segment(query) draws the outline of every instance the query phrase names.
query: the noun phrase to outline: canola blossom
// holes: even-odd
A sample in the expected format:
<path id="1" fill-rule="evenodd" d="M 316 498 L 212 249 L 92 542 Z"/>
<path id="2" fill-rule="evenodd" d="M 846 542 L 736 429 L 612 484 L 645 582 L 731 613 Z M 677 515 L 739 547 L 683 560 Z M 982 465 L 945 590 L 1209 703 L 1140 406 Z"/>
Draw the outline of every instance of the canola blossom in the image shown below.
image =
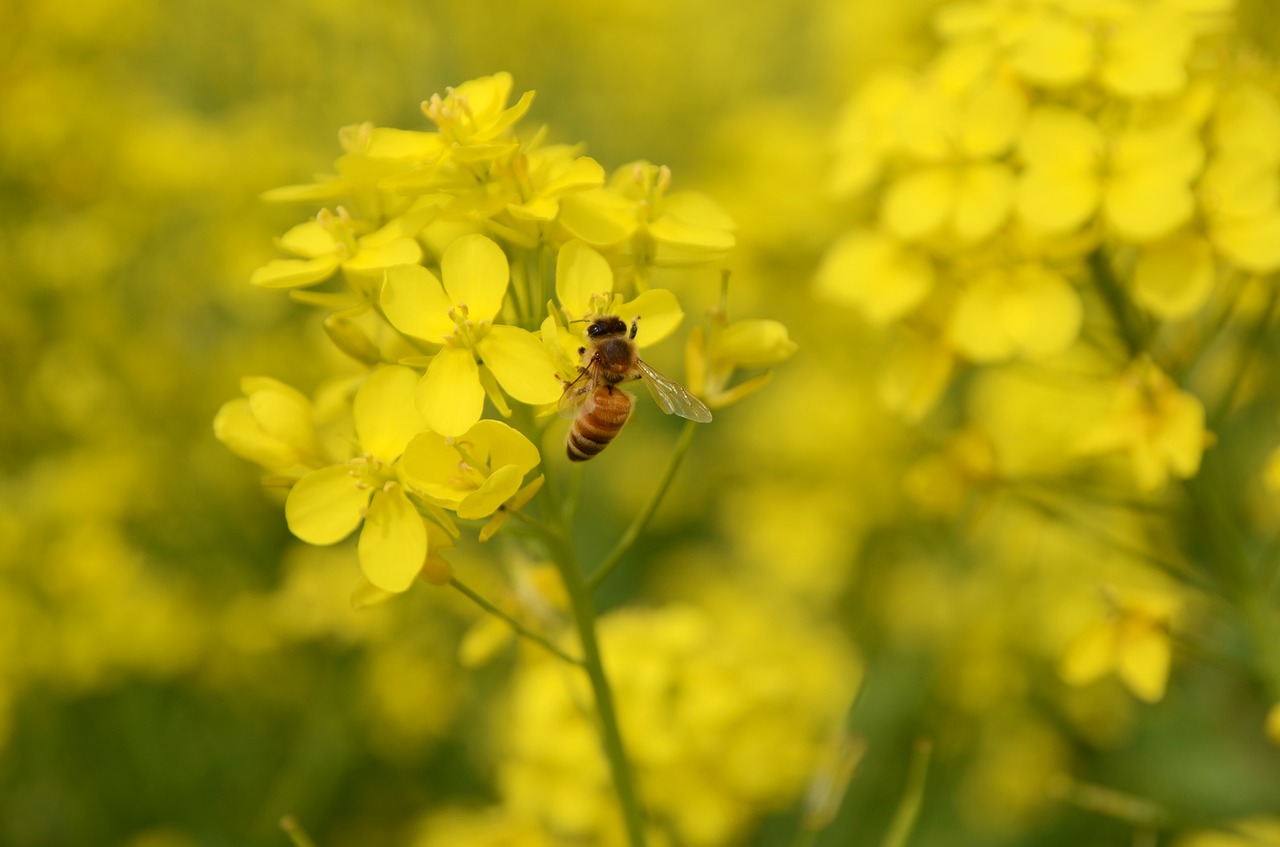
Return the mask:
<path id="1" fill-rule="evenodd" d="M 804 0 L 799 5 L 623 0 L 613 3 L 358 5 L 306 2 L 204 6 L 89 0 L 80 4 L 12 4 L 0 12 L 0 198 L 6 306 L 0 314 L 0 844 L 180 847 L 233 843 L 315 847 L 693 847 L 1263 845 L 1280 843 L 1280 345 L 1280 7 L 1266 0 Z M 584 371 L 600 348 L 587 328 L 616 316 L 646 366 L 713 411 L 713 422 L 685 421 L 628 379 L 625 424 L 591 462 L 570 462 L 567 445 L 597 411 Z"/>

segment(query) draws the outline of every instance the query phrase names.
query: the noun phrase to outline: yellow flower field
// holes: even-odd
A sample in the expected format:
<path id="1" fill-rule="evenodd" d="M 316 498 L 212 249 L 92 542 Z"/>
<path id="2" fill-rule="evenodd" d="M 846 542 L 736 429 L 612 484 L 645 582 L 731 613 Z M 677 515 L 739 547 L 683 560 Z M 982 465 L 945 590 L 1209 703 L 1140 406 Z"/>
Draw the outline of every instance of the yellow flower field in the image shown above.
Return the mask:
<path id="1" fill-rule="evenodd" d="M 1280 845 L 1280 12 L 1263 0 L 963 0 L 752 2 L 221 4 L 61 0 L 0 10 L 0 245 L 8 307 L 0 312 L 0 844 L 25 846 L 830 847 L 837 845 Z"/>

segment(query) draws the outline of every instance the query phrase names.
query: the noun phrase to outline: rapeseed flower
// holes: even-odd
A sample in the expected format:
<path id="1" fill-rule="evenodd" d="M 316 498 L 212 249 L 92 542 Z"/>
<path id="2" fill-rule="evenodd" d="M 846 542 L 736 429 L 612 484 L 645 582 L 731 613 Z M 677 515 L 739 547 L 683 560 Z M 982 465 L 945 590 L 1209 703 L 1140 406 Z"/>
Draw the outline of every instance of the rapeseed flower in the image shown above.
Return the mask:
<path id="1" fill-rule="evenodd" d="M 389 366 L 371 374 L 354 396 L 353 413 L 358 452 L 347 461 L 313 470 L 298 480 L 289 493 L 284 510 L 290 530 L 299 538 L 311 544 L 326 545 L 341 541 L 363 524 L 357 549 L 362 571 L 371 584 L 386 591 L 397 592 L 407 589 L 426 561 L 428 550 L 428 531 L 400 476 L 399 459 L 410 441 L 427 427 L 412 400 L 418 378 L 413 370 L 400 366 Z"/>
<path id="2" fill-rule="evenodd" d="M 1115 607 L 1111 615 L 1080 632 L 1063 657 L 1059 670 L 1064 681 L 1077 686 L 1089 684 L 1113 672 L 1135 696 L 1147 702 L 1158 702 L 1165 693 L 1172 655 L 1169 625 L 1181 605 L 1173 595 L 1161 593 L 1130 593 L 1115 596 Z"/>
<path id="3" fill-rule="evenodd" d="M 460 436 L 481 418 L 486 391 L 499 409 L 507 408 L 495 386 L 522 402 L 541 405 L 558 399 L 562 387 L 555 377 L 555 366 L 541 342 L 526 329 L 497 322 L 509 284 L 510 272 L 507 258 L 498 245 L 483 235 L 465 235 L 453 242 L 440 261 L 442 281 L 422 265 L 406 264 L 387 269 L 380 296 L 381 307 L 391 324 L 405 334 L 443 347 L 431 359 L 415 393 L 417 406 L 430 429 L 444 436 Z"/>
<path id="4" fill-rule="evenodd" d="M 1180 390 L 1175 383 L 1148 358 L 1137 360 L 1117 381 L 1113 390 L 1111 408 L 1083 434 L 1075 449 L 1082 455 L 1127 454 L 1137 486 L 1143 491 L 1154 491 L 1164 485 L 1170 476 L 1187 480 L 1197 475 L 1208 437 L 1205 427 L 1205 411 L 1203 403 L 1193 394 Z"/>

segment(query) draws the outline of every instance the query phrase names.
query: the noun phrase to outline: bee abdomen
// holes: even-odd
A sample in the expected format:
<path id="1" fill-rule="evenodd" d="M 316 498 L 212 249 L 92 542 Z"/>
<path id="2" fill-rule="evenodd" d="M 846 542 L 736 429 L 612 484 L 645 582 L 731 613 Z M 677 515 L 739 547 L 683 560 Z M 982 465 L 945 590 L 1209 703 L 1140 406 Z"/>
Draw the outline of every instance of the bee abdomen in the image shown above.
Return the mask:
<path id="1" fill-rule="evenodd" d="M 632 406 L 632 399 L 630 395 L 611 386 L 600 386 L 596 391 L 589 406 L 574 419 L 566 440 L 567 456 L 574 461 L 585 461 L 600 453 L 616 436 L 628 419 Z"/>

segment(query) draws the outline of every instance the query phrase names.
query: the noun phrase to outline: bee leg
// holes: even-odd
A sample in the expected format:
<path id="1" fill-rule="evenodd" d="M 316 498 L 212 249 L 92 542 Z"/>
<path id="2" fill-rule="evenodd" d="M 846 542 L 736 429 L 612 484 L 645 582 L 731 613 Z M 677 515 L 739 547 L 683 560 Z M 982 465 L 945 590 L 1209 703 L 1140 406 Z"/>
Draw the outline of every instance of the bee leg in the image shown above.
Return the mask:
<path id="1" fill-rule="evenodd" d="M 629 340 L 634 340 L 636 336 L 638 329 L 638 321 L 640 316 L 636 316 L 633 320 L 631 326 L 629 336 Z"/>

